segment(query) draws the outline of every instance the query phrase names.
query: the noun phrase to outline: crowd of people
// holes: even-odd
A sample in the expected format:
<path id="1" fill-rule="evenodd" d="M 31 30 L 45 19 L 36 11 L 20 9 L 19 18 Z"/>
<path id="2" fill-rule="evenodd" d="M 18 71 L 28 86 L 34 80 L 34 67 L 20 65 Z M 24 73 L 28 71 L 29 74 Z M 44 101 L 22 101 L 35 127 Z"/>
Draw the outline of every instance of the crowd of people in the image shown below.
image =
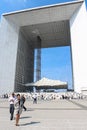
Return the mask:
<path id="1" fill-rule="evenodd" d="M 68 92 L 54 93 L 56 92 L 49 93 L 45 92 L 42 92 L 38 93 L 26 93 L 24 94 L 26 98 L 26 99 L 33 100 L 33 103 L 35 103 L 35 99 L 37 104 L 37 100 L 53 100 L 66 99 L 82 99 L 87 98 L 87 96 L 85 95 L 73 92 Z"/>
<path id="2" fill-rule="evenodd" d="M 80 93 L 70 92 L 58 92 L 60 93 L 50 92 L 51 93 L 47 92 L 41 92 L 35 93 L 31 92 L 33 93 L 20 93 L 21 95 L 25 95 L 23 96 L 27 99 L 33 100 L 34 101 L 33 104 L 35 101 L 35 99 L 37 103 L 37 99 L 40 100 L 40 99 L 43 100 L 47 100 L 60 99 L 82 99 L 87 98 L 87 95 L 84 95 Z M 0 96 L 2 98 L 9 98 L 10 94 L 4 94 Z"/>
<path id="3" fill-rule="evenodd" d="M 77 93 L 73 92 L 69 92 L 53 93 L 42 92 L 38 93 L 17 93 L 5 94 L 7 95 L 3 94 L 5 95 L 1 97 L 4 98 L 8 98 L 9 104 L 10 120 L 13 120 L 15 116 L 15 125 L 18 126 L 19 126 L 19 122 L 20 116 L 24 108 L 25 112 L 27 109 L 24 105 L 25 101 L 28 100 L 32 100 L 33 104 L 37 104 L 37 101 L 42 100 L 46 101 L 47 100 L 57 100 L 61 99 L 62 100 L 67 99 L 71 100 L 72 99 L 82 99 L 87 98 L 86 94 L 85 96 L 82 94 Z"/>

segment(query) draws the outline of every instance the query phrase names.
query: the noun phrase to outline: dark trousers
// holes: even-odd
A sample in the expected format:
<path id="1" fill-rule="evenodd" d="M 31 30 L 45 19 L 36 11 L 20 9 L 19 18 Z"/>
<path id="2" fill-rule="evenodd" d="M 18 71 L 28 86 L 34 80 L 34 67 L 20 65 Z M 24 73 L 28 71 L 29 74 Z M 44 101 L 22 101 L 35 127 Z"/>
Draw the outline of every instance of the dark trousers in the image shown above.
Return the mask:
<path id="1" fill-rule="evenodd" d="M 14 110 L 14 104 L 10 104 L 10 111 L 11 117 L 10 115 L 10 120 L 13 120 Z"/>
<path id="2" fill-rule="evenodd" d="M 37 105 L 37 98 L 34 98 L 33 103 L 36 103 Z"/>
<path id="3" fill-rule="evenodd" d="M 23 104 L 23 108 L 26 112 L 27 109 Z"/>

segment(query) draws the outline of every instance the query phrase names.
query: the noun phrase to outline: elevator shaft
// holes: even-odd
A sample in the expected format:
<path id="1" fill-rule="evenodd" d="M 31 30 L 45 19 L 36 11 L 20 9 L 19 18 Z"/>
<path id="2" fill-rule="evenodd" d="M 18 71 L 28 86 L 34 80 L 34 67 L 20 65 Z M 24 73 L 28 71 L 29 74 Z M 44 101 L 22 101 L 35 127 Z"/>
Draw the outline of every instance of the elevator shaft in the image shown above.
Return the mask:
<path id="1" fill-rule="evenodd" d="M 36 54 L 37 52 L 36 57 L 36 81 L 37 81 L 41 79 L 41 40 L 40 36 L 37 36 L 37 48 L 36 52 L 37 50 Z"/>

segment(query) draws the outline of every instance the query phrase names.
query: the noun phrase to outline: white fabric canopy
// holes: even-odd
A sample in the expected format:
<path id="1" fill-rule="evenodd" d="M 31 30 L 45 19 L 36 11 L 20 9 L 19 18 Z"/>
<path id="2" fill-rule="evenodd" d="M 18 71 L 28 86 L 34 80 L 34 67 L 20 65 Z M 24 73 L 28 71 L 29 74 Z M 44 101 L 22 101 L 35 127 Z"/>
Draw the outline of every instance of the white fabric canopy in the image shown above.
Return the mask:
<path id="1" fill-rule="evenodd" d="M 28 83 L 24 86 L 37 86 L 38 87 L 45 86 L 43 87 L 48 86 L 52 87 L 57 86 L 55 87 L 61 86 L 61 88 L 64 87 L 62 88 L 67 88 L 68 84 L 67 86 L 67 82 L 63 82 L 59 80 L 54 80 L 46 78 L 42 78 L 42 79 L 34 83 Z"/>

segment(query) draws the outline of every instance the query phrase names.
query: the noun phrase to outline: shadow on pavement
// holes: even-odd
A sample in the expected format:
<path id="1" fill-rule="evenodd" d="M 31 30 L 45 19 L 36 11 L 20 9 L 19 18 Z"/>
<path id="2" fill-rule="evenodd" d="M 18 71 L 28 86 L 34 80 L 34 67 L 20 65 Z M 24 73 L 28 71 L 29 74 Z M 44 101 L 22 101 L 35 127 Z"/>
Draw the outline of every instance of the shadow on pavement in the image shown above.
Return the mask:
<path id="1" fill-rule="evenodd" d="M 54 111 L 63 110 L 82 110 L 82 108 L 76 108 L 72 107 L 74 108 L 70 108 L 66 107 L 68 108 L 62 107 L 63 108 L 59 107 L 61 108 L 34 108 L 34 110 L 41 110 L 39 111 L 47 110 L 52 111 L 56 110 Z"/>
<path id="2" fill-rule="evenodd" d="M 33 117 L 27 116 L 23 117 L 20 117 L 20 119 L 24 119 L 31 118 Z"/>
<path id="3" fill-rule="evenodd" d="M 87 110 L 87 106 L 81 104 L 72 100 L 67 100 L 70 102 L 76 105 L 82 109 L 85 110 Z"/>
<path id="4" fill-rule="evenodd" d="M 34 109 L 30 108 L 31 109 L 27 109 L 27 111 L 34 111 Z"/>
<path id="5" fill-rule="evenodd" d="M 9 107 L 6 107 L 0 106 L 1 109 L 9 109 Z"/>
<path id="6" fill-rule="evenodd" d="M 29 123 L 21 124 L 20 126 L 32 125 L 34 124 L 41 123 L 39 122 L 33 122 L 33 121 Z"/>

